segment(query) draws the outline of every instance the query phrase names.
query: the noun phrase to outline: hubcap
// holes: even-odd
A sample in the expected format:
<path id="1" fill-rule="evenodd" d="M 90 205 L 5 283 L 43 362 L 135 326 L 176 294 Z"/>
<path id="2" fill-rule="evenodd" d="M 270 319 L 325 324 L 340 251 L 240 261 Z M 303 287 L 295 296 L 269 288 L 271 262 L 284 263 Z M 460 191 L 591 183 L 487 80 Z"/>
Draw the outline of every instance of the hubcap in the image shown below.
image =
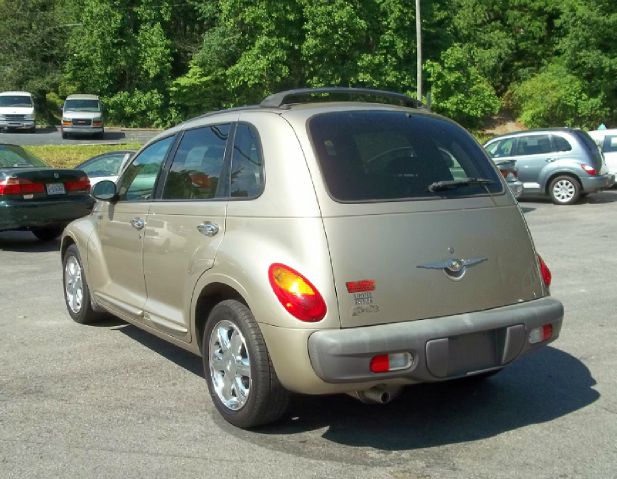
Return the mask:
<path id="1" fill-rule="evenodd" d="M 83 286 L 81 268 L 78 261 L 74 256 L 70 256 L 66 261 L 65 270 L 65 289 L 67 304 L 73 313 L 78 313 L 81 311 L 83 298 Z"/>
<path id="2" fill-rule="evenodd" d="M 212 383 L 217 396 L 227 408 L 235 411 L 241 409 L 249 398 L 251 382 L 250 359 L 244 337 L 235 324 L 227 320 L 223 320 L 216 324 L 211 333 L 209 341 L 209 366 Z"/>
<path id="3" fill-rule="evenodd" d="M 553 194 L 556 199 L 561 202 L 565 202 L 569 201 L 574 197 L 576 190 L 574 184 L 570 181 L 564 179 L 557 182 L 553 187 Z"/>

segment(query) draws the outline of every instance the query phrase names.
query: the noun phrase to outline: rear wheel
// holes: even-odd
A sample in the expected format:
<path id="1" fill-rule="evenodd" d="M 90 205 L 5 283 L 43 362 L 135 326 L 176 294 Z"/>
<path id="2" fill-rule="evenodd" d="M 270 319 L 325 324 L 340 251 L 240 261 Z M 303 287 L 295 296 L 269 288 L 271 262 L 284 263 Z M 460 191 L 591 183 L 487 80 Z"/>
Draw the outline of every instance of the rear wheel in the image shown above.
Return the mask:
<path id="1" fill-rule="evenodd" d="M 550 183 L 548 192 L 554 204 L 561 205 L 568 205 L 576 203 L 579 199 L 581 194 L 581 185 L 573 176 L 562 175 L 554 178 Z"/>
<path id="2" fill-rule="evenodd" d="M 55 239 L 60 236 L 64 228 L 63 226 L 52 226 L 54 227 L 34 228 L 30 231 L 41 241 L 50 241 Z"/>
<path id="3" fill-rule="evenodd" d="M 103 315 L 97 312 L 93 309 L 88 285 L 84 273 L 79 253 L 78 248 L 74 244 L 68 247 L 63 257 L 63 278 L 65 302 L 69 313 L 73 320 L 81 324 L 87 324 L 95 322 L 101 319 Z"/>
<path id="4" fill-rule="evenodd" d="M 214 307 L 209 316 L 203 336 L 202 347 L 204 371 L 210 394 L 215 406 L 224 419 L 237 427 L 248 428 L 274 422 L 285 413 L 289 400 L 289 394 L 279 382 L 270 359 L 264 339 L 250 310 L 243 304 L 235 300 L 225 300 Z"/>

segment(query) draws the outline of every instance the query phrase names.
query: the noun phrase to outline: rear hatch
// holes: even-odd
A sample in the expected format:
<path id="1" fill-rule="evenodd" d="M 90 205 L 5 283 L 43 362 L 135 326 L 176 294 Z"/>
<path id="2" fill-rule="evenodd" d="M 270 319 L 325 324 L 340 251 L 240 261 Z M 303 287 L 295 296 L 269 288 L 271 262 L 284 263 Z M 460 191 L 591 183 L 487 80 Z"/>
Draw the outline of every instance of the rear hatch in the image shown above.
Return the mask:
<path id="1" fill-rule="evenodd" d="M 481 148 L 462 128 L 442 118 L 427 114 L 392 111 L 355 111 L 328 113 L 315 116 L 309 122 L 309 131 L 327 193 L 320 201 L 325 231 L 327 235 L 342 328 L 413 320 L 451 315 L 493 308 L 537 298 L 544 294 L 539 276 L 533 247 L 520 211 L 504 186 L 503 180 Z"/>

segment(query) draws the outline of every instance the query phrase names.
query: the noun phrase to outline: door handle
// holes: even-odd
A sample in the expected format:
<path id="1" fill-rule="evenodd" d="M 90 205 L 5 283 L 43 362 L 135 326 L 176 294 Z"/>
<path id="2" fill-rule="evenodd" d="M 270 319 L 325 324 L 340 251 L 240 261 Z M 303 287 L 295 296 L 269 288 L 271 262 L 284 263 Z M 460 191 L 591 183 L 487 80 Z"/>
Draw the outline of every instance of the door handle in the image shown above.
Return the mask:
<path id="1" fill-rule="evenodd" d="M 212 237 L 216 235 L 219 231 L 219 227 L 217 224 L 207 221 L 197 226 L 198 231 L 206 236 Z"/>
<path id="2" fill-rule="evenodd" d="M 144 219 L 137 217 L 136 217 L 130 220 L 131 225 L 136 229 L 139 230 L 144 229 L 145 223 Z"/>
<path id="3" fill-rule="evenodd" d="M 547 158 L 545 161 L 545 162 L 550 163 L 555 161 L 557 159 L 553 158 Z"/>

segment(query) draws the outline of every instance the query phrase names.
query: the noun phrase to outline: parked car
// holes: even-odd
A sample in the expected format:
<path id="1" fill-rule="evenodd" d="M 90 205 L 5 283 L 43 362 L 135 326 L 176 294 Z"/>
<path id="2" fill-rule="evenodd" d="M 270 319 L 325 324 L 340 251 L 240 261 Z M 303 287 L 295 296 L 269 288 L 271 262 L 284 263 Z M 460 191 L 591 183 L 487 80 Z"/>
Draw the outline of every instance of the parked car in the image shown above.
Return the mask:
<path id="1" fill-rule="evenodd" d="M 88 135 L 100 138 L 104 138 L 104 126 L 102 106 L 98 96 L 86 94 L 77 94 L 73 95 L 69 95 L 65 100 L 62 111 L 61 135 L 64 140 L 71 135 Z"/>
<path id="2" fill-rule="evenodd" d="M 384 403 L 395 397 L 404 385 L 494 374 L 521 356 L 558 338 L 563 318 L 562 304 L 549 296 L 550 272 L 535 250 L 521 213 L 503 178 L 470 134 L 453 122 L 420 108 L 418 102 L 400 94 L 360 89 L 328 88 L 295 90 L 272 95 L 257 106 L 207 114 L 160 133 L 137 153 L 116 182 L 101 181 L 92 190 L 98 201 L 91 215 L 69 224 L 61 241 L 64 293 L 68 314 L 78 323 L 91 323 L 107 311 L 201 357 L 211 398 L 222 417 L 238 427 L 250 427 L 275 421 L 285 412 L 290 393 L 323 394 L 348 393 L 366 402 Z M 357 101 L 328 101 L 326 94 L 349 95 Z"/>
<path id="3" fill-rule="evenodd" d="M 614 183 L 614 176 L 609 173 L 601 154 L 590 136 L 582 130 L 569 128 L 555 128 L 551 129 L 522 131 L 497 137 L 486 143 L 485 147 L 494 160 L 516 160 L 519 178 L 524 186 L 522 197 L 547 194 L 555 204 L 564 205 L 576 203 L 581 196 L 608 188 Z"/>
<path id="4" fill-rule="evenodd" d="M 23 129 L 33 133 L 36 131 L 35 122 L 35 105 L 31 94 L 24 91 L 9 91 L 0 93 L 0 129 L 12 130 Z"/>
<path id="5" fill-rule="evenodd" d="M 610 173 L 617 176 L 617 129 L 606 129 L 602 130 L 590 131 L 589 134 L 598 145 L 603 153 L 607 167 Z"/>
<path id="6" fill-rule="evenodd" d="M 134 150 L 118 150 L 108 152 L 92 157 L 78 165 L 75 168 L 86 172 L 90 180 L 91 185 L 93 186 L 100 181 L 105 180 L 116 181 L 119 173 L 128 162 L 135 152 Z"/>
<path id="7" fill-rule="evenodd" d="M 19 146 L 0 143 L 0 231 L 13 230 L 29 230 L 41 240 L 50 240 L 58 237 L 67 223 L 77 218 L 87 215 L 90 211 L 94 202 L 89 194 L 90 184 L 85 172 L 77 170 L 52 168 Z"/>

